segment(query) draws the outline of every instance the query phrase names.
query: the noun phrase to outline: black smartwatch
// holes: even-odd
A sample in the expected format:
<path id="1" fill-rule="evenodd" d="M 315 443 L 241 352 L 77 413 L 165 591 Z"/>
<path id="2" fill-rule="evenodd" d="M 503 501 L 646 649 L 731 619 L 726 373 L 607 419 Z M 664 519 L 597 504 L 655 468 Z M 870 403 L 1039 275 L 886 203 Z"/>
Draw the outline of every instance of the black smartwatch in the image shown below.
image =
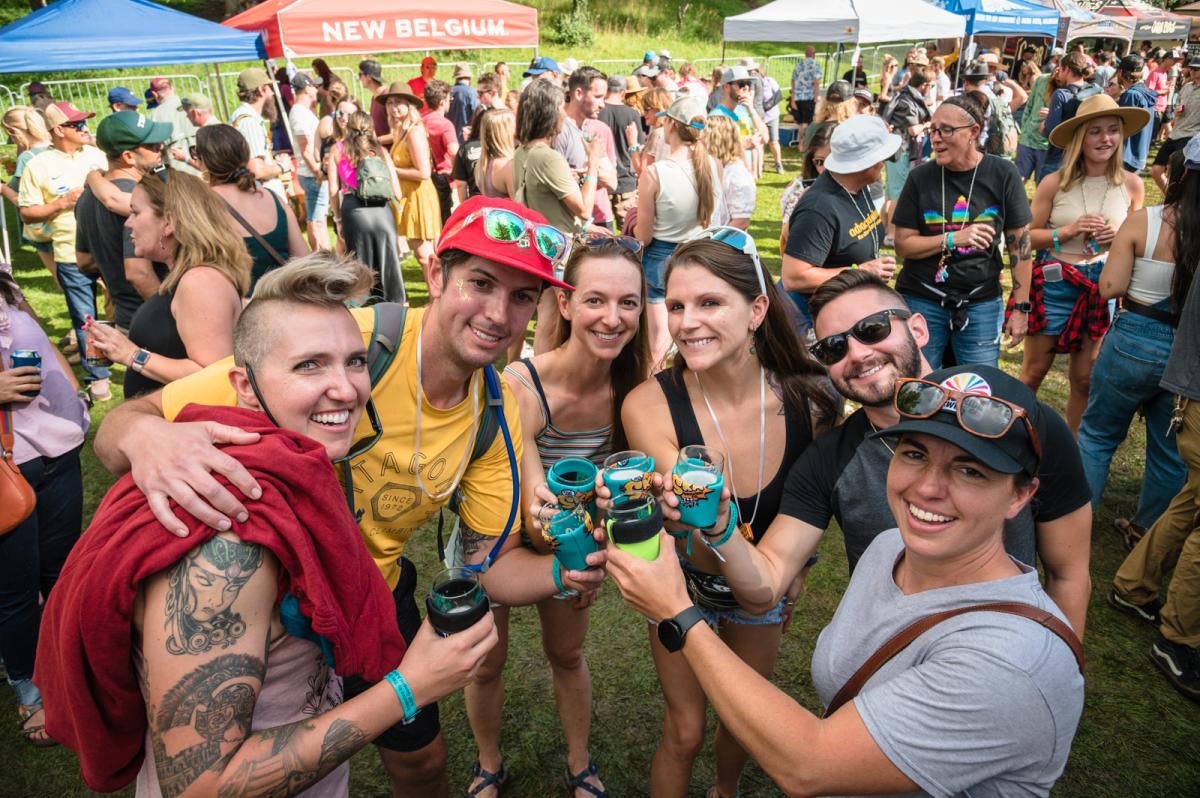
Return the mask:
<path id="1" fill-rule="evenodd" d="M 1027 301 L 1023 302 L 1015 302 L 1013 305 L 1013 310 L 1028 314 L 1032 312 L 1033 306 L 1031 302 Z"/>
<path id="2" fill-rule="evenodd" d="M 661 621 L 657 627 L 657 633 L 659 640 L 669 653 L 678 652 L 683 646 L 686 635 L 690 628 L 703 619 L 702 611 L 693 605 L 672 618 Z"/>

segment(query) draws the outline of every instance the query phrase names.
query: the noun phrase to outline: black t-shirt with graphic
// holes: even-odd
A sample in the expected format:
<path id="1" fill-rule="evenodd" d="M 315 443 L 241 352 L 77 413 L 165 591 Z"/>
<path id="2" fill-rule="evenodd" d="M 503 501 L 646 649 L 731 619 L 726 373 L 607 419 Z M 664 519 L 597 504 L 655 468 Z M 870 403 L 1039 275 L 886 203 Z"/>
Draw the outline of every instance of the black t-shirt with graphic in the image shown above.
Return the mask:
<path id="1" fill-rule="evenodd" d="M 825 433 L 810 445 L 791 468 L 785 486 L 779 512 L 820 529 L 826 529 L 835 517 L 843 532 L 850 571 L 876 535 L 897 526 L 886 497 L 886 483 L 894 442 L 867 438 L 874 430 L 864 410 L 859 409 L 838 427 Z M 1036 525 L 1060 519 L 1090 502 L 1091 495 L 1075 440 L 1063 418 L 1045 404 L 1041 404 L 1037 427 L 1044 454 L 1039 473 L 1040 486 L 1032 501 L 1005 525 L 1005 547 L 1010 556 L 1034 566 L 1037 547 Z"/>
<path id="2" fill-rule="evenodd" d="M 832 174 L 826 172 L 819 176 L 798 202 L 789 221 L 789 234 L 785 249 L 786 254 L 819 267 L 832 268 L 845 267 L 866 262 L 878 258 L 878 244 L 882 242 L 883 232 L 880 217 L 867 189 L 861 190 L 852 198 L 848 190 L 834 180 Z"/>
<path id="3" fill-rule="evenodd" d="M 938 301 L 941 297 L 925 285 L 950 294 L 970 295 L 971 302 L 994 298 L 1001 294 L 999 276 L 1004 267 L 1001 232 L 1028 225 L 1032 217 L 1024 186 L 1013 163 L 998 156 L 984 155 L 976 170 L 957 171 L 945 170 L 933 160 L 912 169 L 897 203 L 894 220 L 897 227 L 914 229 L 924 236 L 942 235 L 976 223 L 990 223 L 997 232 L 988 251 L 956 245 L 940 270 L 942 251 L 925 258 L 906 258 L 895 286 L 900 292 Z"/>

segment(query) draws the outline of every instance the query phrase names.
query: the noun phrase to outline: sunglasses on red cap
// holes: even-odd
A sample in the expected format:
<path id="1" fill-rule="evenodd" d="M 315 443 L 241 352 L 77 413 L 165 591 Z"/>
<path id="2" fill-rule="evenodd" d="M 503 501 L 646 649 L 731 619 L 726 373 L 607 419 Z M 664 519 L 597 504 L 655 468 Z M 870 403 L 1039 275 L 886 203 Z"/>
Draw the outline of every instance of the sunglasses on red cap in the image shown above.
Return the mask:
<path id="1" fill-rule="evenodd" d="M 446 241 L 479 219 L 483 219 L 483 231 L 488 238 L 499 243 L 512 244 L 526 248 L 534 245 L 540 254 L 556 266 L 561 266 L 566 260 L 571 250 L 571 242 L 567 235 L 553 226 L 533 222 L 508 209 L 494 208 L 484 208 L 470 213 L 443 234 L 442 240 Z"/>

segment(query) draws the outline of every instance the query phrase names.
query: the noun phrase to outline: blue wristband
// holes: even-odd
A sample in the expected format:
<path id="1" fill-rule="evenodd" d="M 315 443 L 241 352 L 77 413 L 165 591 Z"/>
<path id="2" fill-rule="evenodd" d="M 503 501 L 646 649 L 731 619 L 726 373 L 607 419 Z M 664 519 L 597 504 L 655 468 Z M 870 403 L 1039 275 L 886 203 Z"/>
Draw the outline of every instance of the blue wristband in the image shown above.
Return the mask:
<path id="1" fill-rule="evenodd" d="M 1059 238 L 1058 231 L 1056 228 L 1052 230 L 1052 235 L 1053 247 L 1055 252 L 1061 252 L 1061 244 Z"/>
<path id="2" fill-rule="evenodd" d="M 417 706 L 412 691 L 405 678 L 398 670 L 392 670 L 386 674 L 385 678 L 394 690 L 401 704 L 404 714 L 402 723 L 407 724 L 412 722 L 420 710 Z"/>

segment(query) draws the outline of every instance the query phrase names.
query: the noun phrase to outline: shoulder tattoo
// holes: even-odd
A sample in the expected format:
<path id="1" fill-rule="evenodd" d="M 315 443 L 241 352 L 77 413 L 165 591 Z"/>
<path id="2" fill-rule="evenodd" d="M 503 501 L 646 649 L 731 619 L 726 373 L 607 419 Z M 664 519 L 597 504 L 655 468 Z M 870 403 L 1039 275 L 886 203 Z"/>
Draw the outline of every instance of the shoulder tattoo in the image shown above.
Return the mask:
<path id="1" fill-rule="evenodd" d="M 234 608 L 241 591 L 262 563 L 262 548 L 257 545 L 215 537 L 193 550 L 169 571 L 165 608 L 167 636 L 166 645 L 168 653 L 175 655 L 193 655 L 205 653 L 216 648 L 228 648 L 245 633 L 246 625 Z"/>

